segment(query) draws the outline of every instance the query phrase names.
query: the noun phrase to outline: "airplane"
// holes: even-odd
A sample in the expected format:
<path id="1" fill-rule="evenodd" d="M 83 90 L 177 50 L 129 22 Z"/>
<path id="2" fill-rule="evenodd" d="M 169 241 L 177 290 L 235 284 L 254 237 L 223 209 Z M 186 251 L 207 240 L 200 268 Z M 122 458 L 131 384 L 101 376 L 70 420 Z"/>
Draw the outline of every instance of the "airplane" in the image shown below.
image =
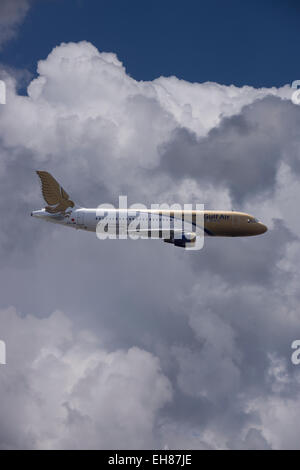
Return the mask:
<path id="1" fill-rule="evenodd" d="M 135 209 L 97 208 L 83 208 L 73 202 L 67 193 L 51 174 L 45 171 L 37 171 L 41 184 L 42 194 L 47 205 L 43 209 L 31 211 L 31 216 L 58 224 L 97 233 L 98 238 L 126 238 L 127 234 L 134 238 L 158 238 L 179 247 L 193 247 L 199 235 L 215 237 L 243 237 L 259 235 L 267 232 L 267 227 L 250 214 L 236 211 L 212 210 L 193 210 L 177 209 L 173 210 L 155 209 Z"/>

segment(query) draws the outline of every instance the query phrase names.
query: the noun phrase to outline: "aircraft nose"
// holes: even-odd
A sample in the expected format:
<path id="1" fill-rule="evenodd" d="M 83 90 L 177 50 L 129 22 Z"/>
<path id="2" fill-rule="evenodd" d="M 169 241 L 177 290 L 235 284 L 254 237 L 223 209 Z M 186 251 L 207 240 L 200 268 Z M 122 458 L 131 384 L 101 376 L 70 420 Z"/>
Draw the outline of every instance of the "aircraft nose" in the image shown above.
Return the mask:
<path id="1" fill-rule="evenodd" d="M 260 234 L 261 234 L 265 233 L 268 229 L 267 226 L 261 223 L 260 224 Z"/>

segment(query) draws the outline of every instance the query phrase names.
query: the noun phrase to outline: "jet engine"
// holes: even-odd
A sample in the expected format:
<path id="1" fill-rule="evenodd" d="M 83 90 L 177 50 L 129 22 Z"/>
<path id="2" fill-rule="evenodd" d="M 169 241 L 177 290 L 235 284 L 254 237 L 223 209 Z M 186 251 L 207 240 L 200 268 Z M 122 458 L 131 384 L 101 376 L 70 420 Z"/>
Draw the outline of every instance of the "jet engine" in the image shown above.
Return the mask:
<path id="1" fill-rule="evenodd" d="M 196 238 L 196 233 L 194 232 L 185 232 L 187 233 L 182 233 L 182 235 L 180 238 L 176 237 L 177 238 L 173 237 L 168 239 L 164 239 L 164 242 L 174 244 L 174 246 L 182 247 L 191 246 L 195 244 Z"/>

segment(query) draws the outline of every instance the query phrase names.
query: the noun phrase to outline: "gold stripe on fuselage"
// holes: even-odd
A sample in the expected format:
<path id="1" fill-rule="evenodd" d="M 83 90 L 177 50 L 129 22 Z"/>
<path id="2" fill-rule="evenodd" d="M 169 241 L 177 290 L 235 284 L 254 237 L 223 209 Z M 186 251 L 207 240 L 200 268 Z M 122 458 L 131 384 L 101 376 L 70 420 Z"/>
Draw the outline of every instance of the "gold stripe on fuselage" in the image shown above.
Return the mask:
<path id="1" fill-rule="evenodd" d="M 267 227 L 258 221 L 251 215 L 247 213 L 231 211 L 204 211 L 204 226 L 207 233 L 216 236 L 250 236 L 262 234 L 267 230 Z"/>
<path id="2" fill-rule="evenodd" d="M 234 211 L 228 211 L 208 210 L 204 211 L 186 210 L 174 210 L 170 211 L 164 210 L 149 210 L 144 212 L 173 217 L 180 219 L 184 218 L 186 222 L 196 225 L 198 219 L 204 221 L 204 230 L 206 235 L 215 236 L 231 237 L 240 236 L 252 236 L 261 234 L 267 231 L 267 227 L 258 221 L 251 215 L 247 213 Z"/>

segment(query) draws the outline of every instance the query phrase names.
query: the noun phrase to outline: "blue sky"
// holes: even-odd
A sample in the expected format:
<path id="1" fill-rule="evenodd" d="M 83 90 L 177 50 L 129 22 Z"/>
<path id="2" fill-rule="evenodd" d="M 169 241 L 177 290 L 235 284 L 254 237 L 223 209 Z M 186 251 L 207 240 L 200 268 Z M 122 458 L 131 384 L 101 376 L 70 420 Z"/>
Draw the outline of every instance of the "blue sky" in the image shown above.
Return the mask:
<path id="1" fill-rule="evenodd" d="M 212 0 L 208 2 L 191 0 L 184 2 L 175 0 L 151 1 L 130 0 L 126 2 L 118 0 L 44 0 L 34 3 L 20 28 L 17 38 L 6 44 L 1 56 L 1 62 L 35 72 L 37 60 L 46 57 L 53 47 L 62 42 L 89 40 L 101 51 L 115 52 L 125 65 L 128 73 L 137 80 L 151 80 L 156 77 L 174 75 L 189 81 L 214 81 L 224 84 L 263 86 L 278 86 L 289 83 L 298 78 L 298 45 L 300 41 L 299 15 L 300 9 L 297 1 L 266 0 L 262 1 Z"/>

